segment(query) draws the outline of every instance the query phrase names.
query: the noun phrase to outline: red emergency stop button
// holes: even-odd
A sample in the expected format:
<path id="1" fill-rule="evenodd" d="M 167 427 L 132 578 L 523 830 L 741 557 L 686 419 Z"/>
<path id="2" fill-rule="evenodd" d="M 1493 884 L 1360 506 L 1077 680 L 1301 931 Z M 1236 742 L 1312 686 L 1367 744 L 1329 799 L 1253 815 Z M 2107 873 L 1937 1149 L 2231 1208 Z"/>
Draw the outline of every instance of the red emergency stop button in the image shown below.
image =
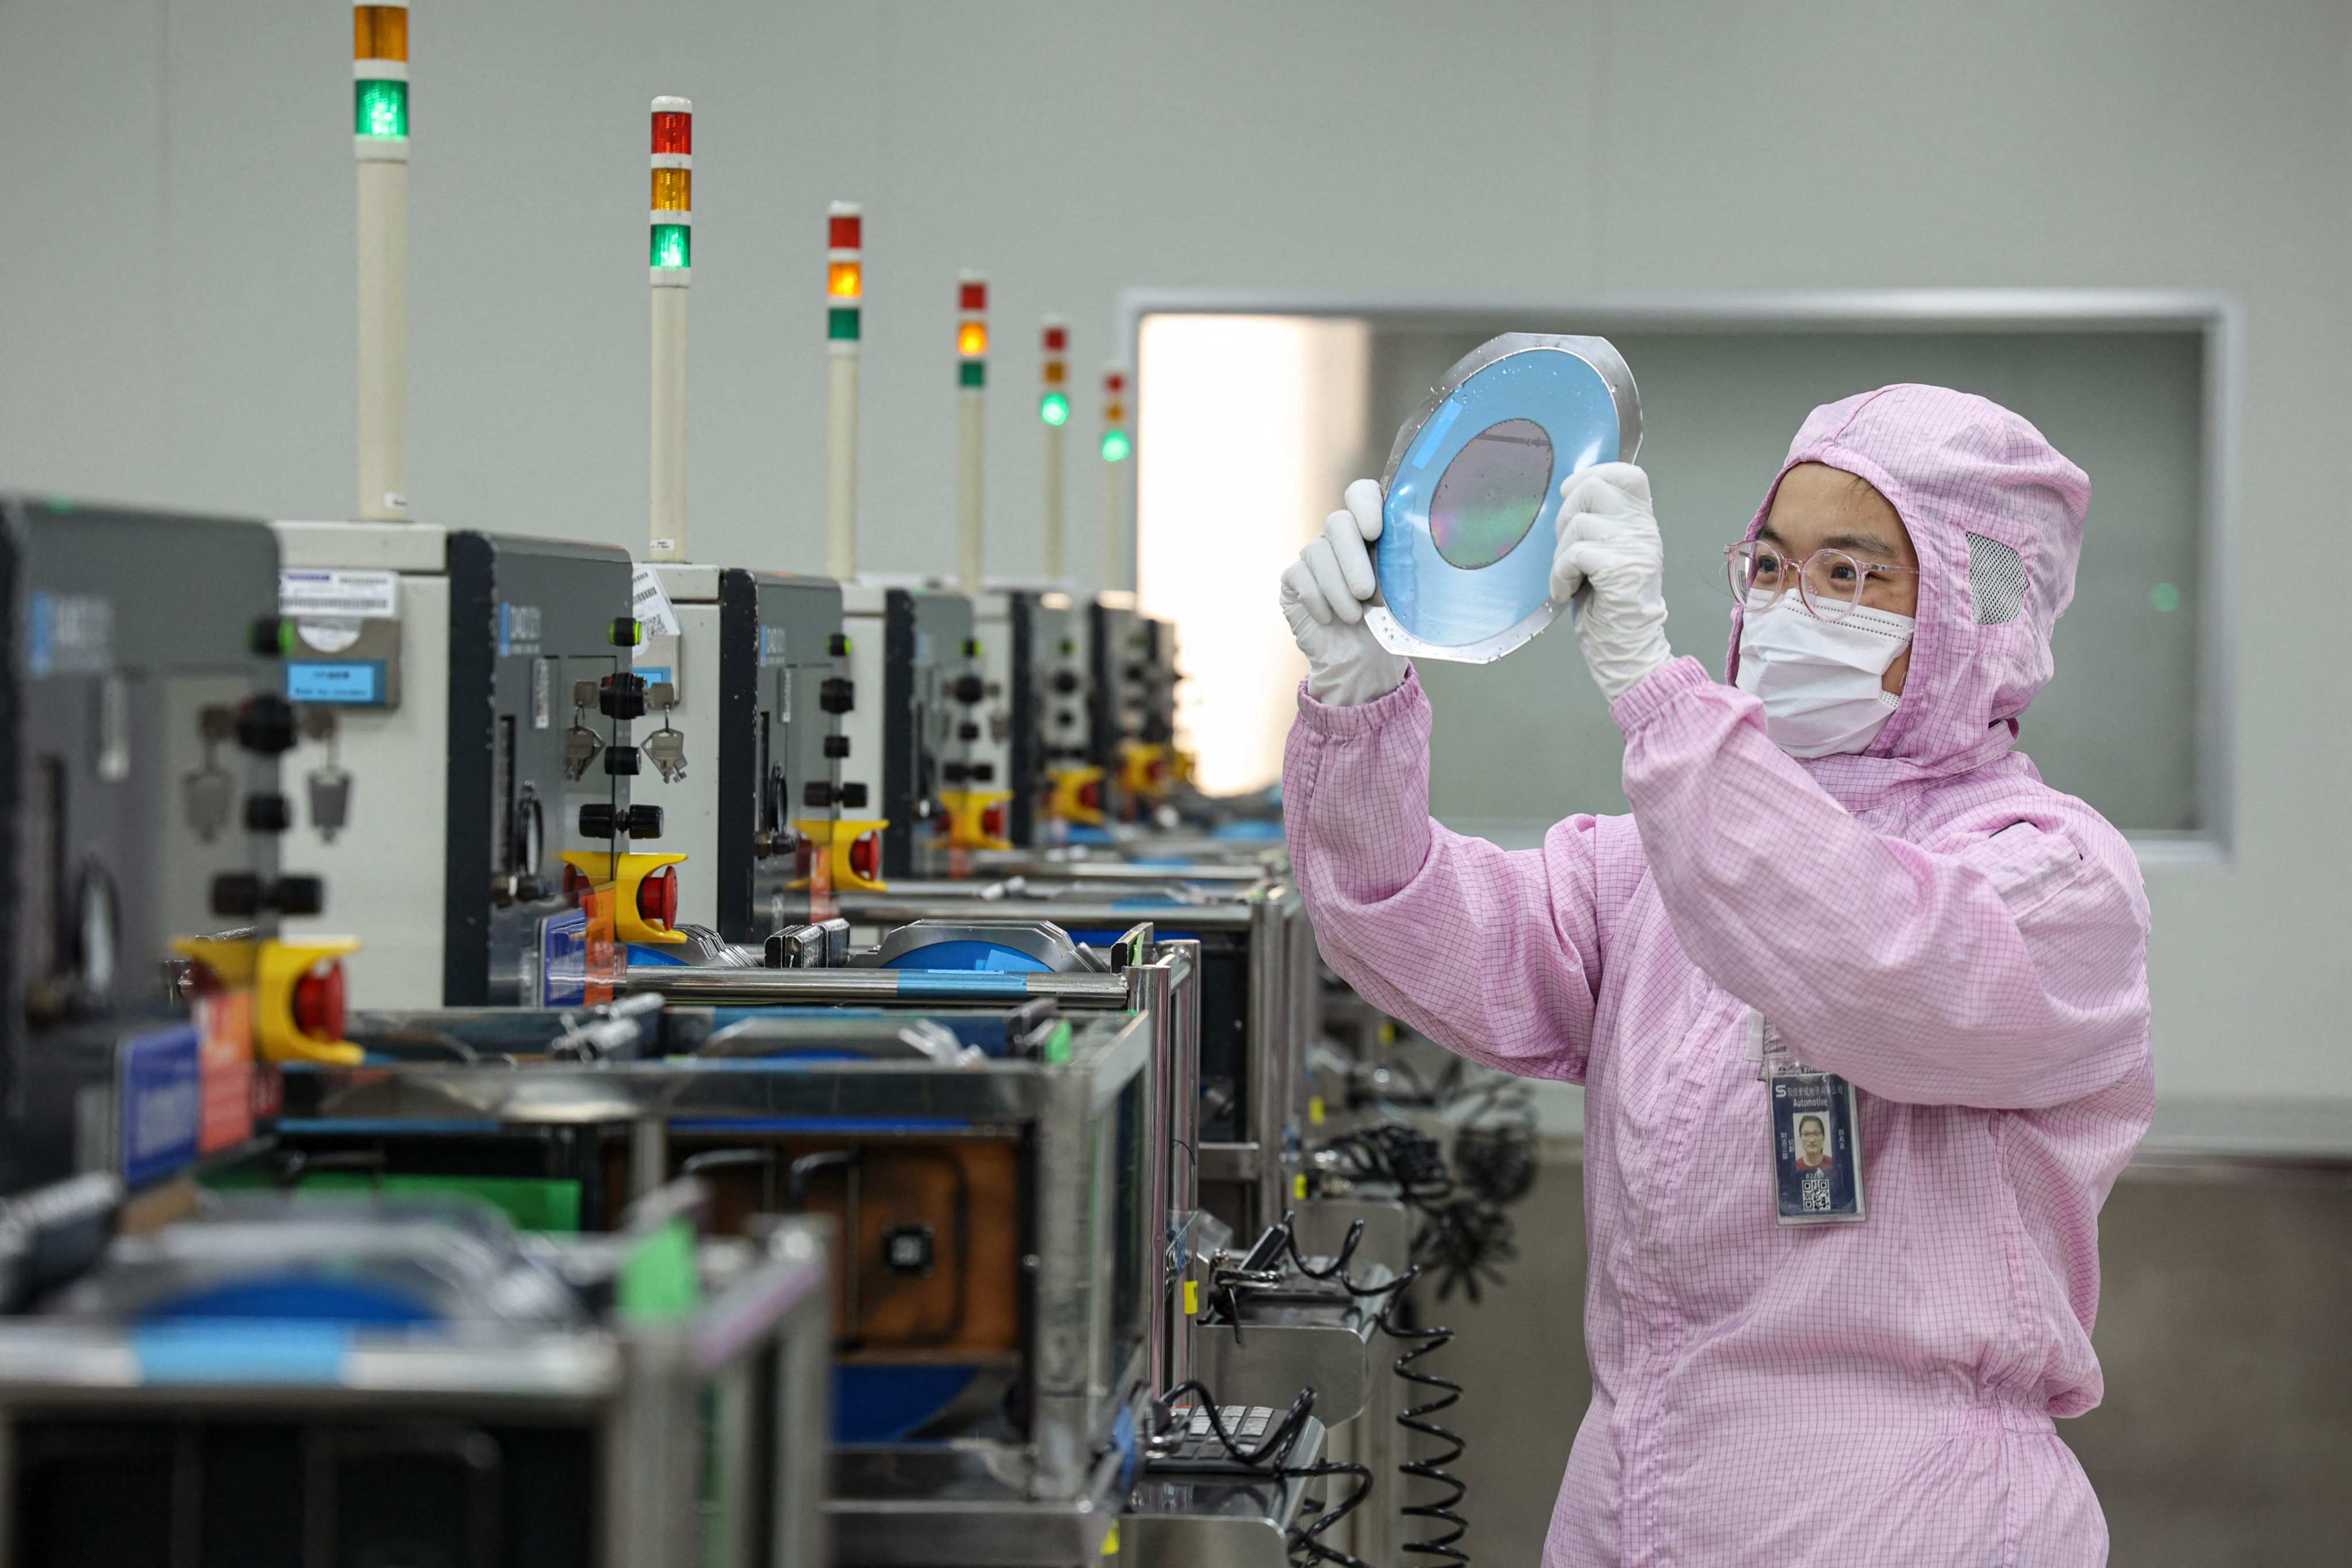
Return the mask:
<path id="1" fill-rule="evenodd" d="M 639 883 L 636 900 L 639 916 L 649 924 L 667 930 L 675 927 L 679 902 L 679 889 L 674 868 L 666 865 L 645 877 Z"/>
<path id="2" fill-rule="evenodd" d="M 1002 839 L 1006 836 L 1008 822 L 1007 807 L 1003 802 L 986 806 L 982 815 L 982 827 L 983 835 L 990 838 Z"/>
<path id="3" fill-rule="evenodd" d="M 877 880 L 880 875 L 880 851 L 878 835 L 872 830 L 860 834 L 852 843 L 848 854 L 850 868 L 856 876 L 866 880 Z"/>
<path id="4" fill-rule="evenodd" d="M 1081 805 L 1090 810 L 1098 810 L 1102 804 L 1102 787 L 1099 780 L 1090 780 L 1080 786 L 1077 792 L 1077 798 Z"/>
<path id="5" fill-rule="evenodd" d="M 308 1038 L 331 1042 L 341 1040 L 346 1020 L 346 988 L 343 970 L 339 961 L 329 960 L 317 964 L 296 983 L 290 1003 L 297 1030 Z"/>

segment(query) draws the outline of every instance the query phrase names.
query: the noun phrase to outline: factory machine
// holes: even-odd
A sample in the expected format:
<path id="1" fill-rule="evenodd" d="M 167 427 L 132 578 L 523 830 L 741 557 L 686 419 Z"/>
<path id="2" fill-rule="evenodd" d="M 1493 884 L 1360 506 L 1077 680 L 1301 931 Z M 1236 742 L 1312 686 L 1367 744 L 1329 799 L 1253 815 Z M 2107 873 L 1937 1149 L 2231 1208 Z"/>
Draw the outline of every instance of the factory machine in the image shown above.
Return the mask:
<path id="1" fill-rule="evenodd" d="M 489 1210 L 443 1201 L 214 1200 L 181 1218 L 141 1217 L 109 1178 L 85 1177 L 0 1207 L 0 1557 L 16 1568 L 83 1568 L 89 1563 L 431 1563 L 470 1568 L 824 1568 L 824 1431 L 830 1318 L 822 1221 L 772 1221 L 740 1237 L 708 1234 L 710 1194 L 692 1180 L 647 1194 L 604 1237 L 523 1236 Z"/>
<path id="2" fill-rule="evenodd" d="M 878 742 L 858 748 L 858 692 L 841 586 L 829 579 L 691 563 L 688 553 L 686 475 L 687 310 L 692 275 L 692 103 L 685 98 L 661 97 L 651 105 L 651 394 L 648 560 L 635 568 L 633 613 L 642 631 L 632 658 L 647 725 L 634 797 L 660 812 L 660 854 L 632 858 L 618 868 L 616 903 L 624 920 L 631 910 L 630 883 L 675 865 L 676 904 L 660 929 L 638 931 L 629 944 L 640 961 L 696 961 L 688 928 L 756 948 L 772 931 L 826 914 L 835 887 L 877 887 L 880 822 L 843 816 L 869 809 L 876 791 L 866 776 L 881 757 Z M 857 237 L 854 213 L 847 219 L 853 301 Z M 866 685 L 866 708 L 877 710 L 882 684 Z"/>
<path id="3" fill-rule="evenodd" d="M 681 857 L 677 915 L 668 924 L 684 946 L 684 927 L 708 927 L 726 942 L 757 946 L 772 931 L 826 913 L 835 887 L 879 886 L 858 873 L 856 837 L 836 837 L 851 743 L 843 717 L 855 710 L 841 589 L 829 580 L 690 564 L 640 564 L 636 609 L 645 635 L 635 653 L 635 673 L 646 682 L 647 760 L 633 784 L 633 798 L 661 810 L 663 855 Z"/>
<path id="4" fill-rule="evenodd" d="M 662 832 L 659 811 L 632 805 L 631 785 L 642 761 L 630 731 L 646 701 L 628 664 L 635 640 L 629 557 L 618 549 L 402 523 L 279 523 L 281 605 L 289 626 L 285 689 L 298 702 L 338 711 L 333 732 L 303 737 L 288 759 L 312 805 L 289 835 L 295 852 L 331 879 L 343 902 L 333 921 L 362 942 L 349 963 L 352 1004 L 382 1007 L 436 998 L 451 1006 L 545 1001 L 586 940 L 574 907 L 582 882 L 612 882 L 618 857 Z M 674 909 L 673 872 L 643 888 L 631 929 L 661 930 Z M 347 833 L 335 805 L 369 812 L 368 831 Z M 308 916 L 289 923 L 298 935 L 318 929 Z"/>
<path id="5" fill-rule="evenodd" d="M 142 1186 L 206 1157 L 223 1157 L 251 1141 L 273 1082 L 254 1063 L 340 1050 L 344 938 L 286 939 L 280 921 L 322 913 L 325 886 L 298 834 L 318 805 L 281 790 L 280 761 L 303 730 L 332 738 L 335 714 L 295 707 L 281 694 L 276 542 L 263 523 L 0 496 L 0 612 L 7 625 L 0 706 L 11 760 L 0 779 L 12 911 L 0 1028 L 0 1193 L 100 1170 Z M 191 984 L 183 991 L 164 984 L 165 965 L 180 965 Z"/>
<path id="6" fill-rule="evenodd" d="M 659 833 L 657 813 L 631 809 L 630 786 L 641 759 L 629 730 L 644 701 L 628 666 L 635 638 L 628 556 L 616 549 L 411 522 L 404 467 L 408 86 L 406 6 L 369 4 L 354 7 L 359 284 L 359 521 L 280 523 L 280 609 L 293 628 L 286 649 L 286 692 L 297 702 L 338 713 L 332 733 L 305 734 L 288 763 L 304 780 L 309 809 L 290 832 L 291 851 L 334 880 L 341 905 L 335 921 L 363 942 L 350 963 L 351 997 L 361 1005 L 538 1001 L 552 971 L 576 967 L 588 942 L 578 920 L 576 887 L 612 881 L 617 856 Z M 621 923 L 626 932 L 661 927 L 676 889 L 658 878 Z M 347 810 L 368 812 L 367 832 L 344 831 Z M 308 934 L 317 921 L 289 913 L 289 930 Z"/>

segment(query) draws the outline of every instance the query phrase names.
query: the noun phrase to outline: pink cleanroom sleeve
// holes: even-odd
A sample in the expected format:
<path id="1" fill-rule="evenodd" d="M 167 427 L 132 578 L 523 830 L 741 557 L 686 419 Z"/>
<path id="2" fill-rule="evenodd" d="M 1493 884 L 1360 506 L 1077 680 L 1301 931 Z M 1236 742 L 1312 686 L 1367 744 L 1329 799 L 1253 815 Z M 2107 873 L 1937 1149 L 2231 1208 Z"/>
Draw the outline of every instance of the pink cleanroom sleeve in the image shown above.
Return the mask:
<path id="1" fill-rule="evenodd" d="M 1591 1047 L 1601 943 L 1596 920 L 1594 819 L 1576 816 L 1554 826 L 1540 850 L 1509 851 L 1443 827 L 1428 816 L 1430 707 L 1415 675 L 1396 690 L 1362 707 L 1327 707 L 1302 693 L 1284 765 L 1284 805 L 1293 868 L 1325 959 L 1369 1001 L 1462 1056 L 1517 1074 L 1581 1082 Z"/>
<path id="2" fill-rule="evenodd" d="M 1845 809 L 1769 740 L 1756 699 L 1710 680 L 1698 662 L 1685 658 L 1655 672 L 1620 699 L 1613 710 L 1628 739 L 1622 776 L 1649 864 L 1676 934 L 1688 955 L 1717 984 L 1765 1014 L 1803 1063 L 1839 1073 L 1867 1091 L 1895 1101 L 2013 1110 L 2055 1106 L 2106 1088 L 2146 1063 L 2147 907 L 2130 847 L 2095 814 L 2053 791 L 2034 791 L 2045 802 L 2020 824 L 2015 779 L 1987 781 L 1986 805 L 2009 820 L 1965 820 L 1925 847 L 1880 833 Z"/>

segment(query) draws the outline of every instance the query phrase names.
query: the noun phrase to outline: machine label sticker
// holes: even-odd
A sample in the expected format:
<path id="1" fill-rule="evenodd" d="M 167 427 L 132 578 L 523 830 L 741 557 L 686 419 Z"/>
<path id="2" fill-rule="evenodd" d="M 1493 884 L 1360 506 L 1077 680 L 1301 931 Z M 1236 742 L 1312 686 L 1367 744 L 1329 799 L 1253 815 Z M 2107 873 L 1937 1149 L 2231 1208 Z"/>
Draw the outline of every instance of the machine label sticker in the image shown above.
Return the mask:
<path id="1" fill-rule="evenodd" d="M 531 728 L 537 731 L 551 728 L 553 703 L 553 674 L 554 659 L 543 658 L 533 663 L 531 682 Z"/>
<path id="2" fill-rule="evenodd" d="M 286 695 L 293 701 L 360 705 L 382 705 L 385 700 L 385 666 L 383 660 L 330 661 L 296 660 L 286 665 Z"/>
<path id="3" fill-rule="evenodd" d="M 779 722 L 789 723 L 793 721 L 793 669 L 787 666 L 781 669 L 778 681 L 777 718 Z"/>
<path id="4" fill-rule="evenodd" d="M 253 994 L 248 989 L 232 989 L 198 997 L 193 1010 L 199 1037 L 201 1101 L 197 1142 L 200 1153 L 209 1154 L 245 1143 L 254 1137 L 256 1079 L 252 1035 Z"/>
<path id="5" fill-rule="evenodd" d="M 112 605 L 100 596 L 35 592 L 28 604 L 26 664 L 32 677 L 101 673 L 111 667 Z"/>
<path id="6" fill-rule="evenodd" d="M 538 1006 L 571 1006 L 582 1005 L 585 998 L 587 973 L 587 923 L 585 912 L 577 909 L 543 921 L 541 929 L 541 957 Z"/>
<path id="7" fill-rule="evenodd" d="M 500 601 L 498 607 L 499 638 L 499 658 L 519 655 L 536 656 L 541 652 L 542 611 L 537 606 Z"/>
<path id="8" fill-rule="evenodd" d="M 1861 1147 L 1854 1089 L 1839 1075 L 1797 1069 L 1775 1070 L 1769 1079 L 1778 1222 L 1785 1226 L 1857 1220 L 1864 1218 Z"/>
<path id="9" fill-rule="evenodd" d="M 648 636 L 675 637 L 680 635 L 681 627 L 674 607 L 662 585 L 658 572 L 651 565 L 640 563 L 635 567 L 633 581 L 633 613 Z"/>
<path id="10" fill-rule="evenodd" d="M 341 653 L 358 642 L 363 633 L 362 618 L 303 618 L 295 623 L 300 640 L 310 649 L 328 654 Z"/>
<path id="11" fill-rule="evenodd" d="M 133 1188 L 145 1185 L 183 1171 L 197 1158 L 202 1102 L 200 1052 L 196 1028 L 183 1025 L 124 1041 L 117 1049 L 121 1161 L 124 1181 Z"/>
<path id="12" fill-rule="evenodd" d="M 353 618 L 398 618 L 398 574 L 392 571 L 282 568 L 279 574 L 280 615 L 298 619 L 327 617 Z"/>

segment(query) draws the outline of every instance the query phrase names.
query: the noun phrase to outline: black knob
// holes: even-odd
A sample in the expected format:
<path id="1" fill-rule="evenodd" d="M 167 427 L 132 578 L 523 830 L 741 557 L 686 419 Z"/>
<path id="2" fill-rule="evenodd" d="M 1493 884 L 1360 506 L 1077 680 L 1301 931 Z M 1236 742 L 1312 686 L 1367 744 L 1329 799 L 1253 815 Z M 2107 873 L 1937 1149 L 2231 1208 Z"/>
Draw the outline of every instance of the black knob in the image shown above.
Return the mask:
<path id="1" fill-rule="evenodd" d="M 585 804 L 579 809 L 578 832 L 583 838 L 609 839 L 615 836 L 615 812 L 610 804 Z"/>
<path id="2" fill-rule="evenodd" d="M 845 735 L 832 734 L 824 737 L 823 741 L 823 753 L 826 758 L 836 760 L 847 758 L 851 753 L 850 738 Z"/>
<path id="3" fill-rule="evenodd" d="M 830 658 L 845 658 L 850 654 L 850 644 L 848 637 L 845 634 L 836 632 L 830 635 L 827 643 L 827 651 Z"/>
<path id="4" fill-rule="evenodd" d="M 634 839 L 656 839 L 661 837 L 664 825 L 664 809 L 657 805 L 633 805 L 628 808 L 626 820 L 628 835 Z"/>
<path id="5" fill-rule="evenodd" d="M 971 770 L 965 763 L 950 761 L 941 765 L 940 773 L 944 782 L 951 784 L 964 783 L 971 774 Z"/>
<path id="6" fill-rule="evenodd" d="M 291 916 L 317 915 L 322 911 L 324 904 L 323 883 L 320 878 L 313 876 L 286 876 L 278 879 L 271 888 L 268 902 L 280 913 Z"/>
<path id="7" fill-rule="evenodd" d="M 1140 683 L 1144 678 L 1144 667 L 1139 664 L 1130 664 L 1125 668 L 1124 677 L 1128 681 Z"/>
<path id="8" fill-rule="evenodd" d="M 289 623 L 280 616 L 256 619 L 248 628 L 248 646 L 251 652 L 259 658 L 275 658 L 282 657 L 287 648 L 290 627 Z"/>
<path id="9" fill-rule="evenodd" d="M 1063 670 L 1054 674 L 1051 684 L 1053 691 L 1065 695 L 1075 694 L 1079 688 L 1079 678 L 1074 671 Z"/>
<path id="10" fill-rule="evenodd" d="M 278 833 L 286 831 L 292 824 L 292 809 L 290 804 L 283 795 L 257 794 L 247 797 L 245 804 L 244 816 L 247 831 L 254 833 Z"/>
<path id="11" fill-rule="evenodd" d="M 993 783 L 995 775 L 995 770 L 992 763 L 978 763 L 971 765 L 968 777 L 974 783 L 982 784 Z"/>
<path id="12" fill-rule="evenodd" d="M 606 747 L 604 757 L 604 771 L 609 776 L 634 776 L 640 772 L 641 753 L 635 746 L 624 743 L 614 743 Z"/>
<path id="13" fill-rule="evenodd" d="M 820 688 L 820 708 L 826 713 L 838 715 L 851 711 L 854 706 L 855 683 L 846 678 L 832 677 L 822 682 Z"/>
<path id="14" fill-rule="evenodd" d="M 824 810 L 834 803 L 835 794 L 832 786 L 825 781 L 812 781 L 804 785 L 803 795 L 803 805 L 810 809 Z"/>
<path id="15" fill-rule="evenodd" d="M 841 785 L 838 794 L 839 804 L 845 808 L 852 810 L 864 810 L 868 805 L 869 794 L 867 785 L 863 783 L 848 783 Z"/>
<path id="16" fill-rule="evenodd" d="M 619 617 L 611 622 L 608 630 L 612 645 L 617 647 L 635 647 L 640 643 L 642 632 L 641 623 L 631 617 Z"/>
<path id="17" fill-rule="evenodd" d="M 967 721 L 958 724 L 956 734 L 959 741 L 969 742 L 977 741 L 981 734 L 980 726 L 975 722 Z"/>
<path id="18" fill-rule="evenodd" d="M 262 879 L 251 873 L 237 872 L 217 875 L 213 881 L 210 897 L 212 911 L 216 915 L 227 918 L 247 918 L 257 913 L 261 909 L 265 891 Z"/>
<path id="19" fill-rule="evenodd" d="M 1078 715 L 1072 711 L 1065 710 L 1056 713 L 1055 717 L 1055 723 L 1059 727 L 1067 728 L 1078 722 Z"/>
<path id="20" fill-rule="evenodd" d="M 950 693 L 955 700 L 967 706 L 979 704 L 985 696 L 985 683 L 978 674 L 967 673 L 955 679 L 949 686 Z"/>
<path id="21" fill-rule="evenodd" d="M 646 681 L 641 677 L 624 672 L 605 677 L 600 682 L 598 702 L 600 712 L 608 717 L 625 721 L 644 717 L 647 710 L 646 698 Z"/>
<path id="22" fill-rule="evenodd" d="M 281 755 L 296 744 L 297 721 L 293 705 L 279 694 L 264 692 L 248 699 L 236 711 L 236 732 L 239 744 L 248 751 L 269 756 Z"/>

